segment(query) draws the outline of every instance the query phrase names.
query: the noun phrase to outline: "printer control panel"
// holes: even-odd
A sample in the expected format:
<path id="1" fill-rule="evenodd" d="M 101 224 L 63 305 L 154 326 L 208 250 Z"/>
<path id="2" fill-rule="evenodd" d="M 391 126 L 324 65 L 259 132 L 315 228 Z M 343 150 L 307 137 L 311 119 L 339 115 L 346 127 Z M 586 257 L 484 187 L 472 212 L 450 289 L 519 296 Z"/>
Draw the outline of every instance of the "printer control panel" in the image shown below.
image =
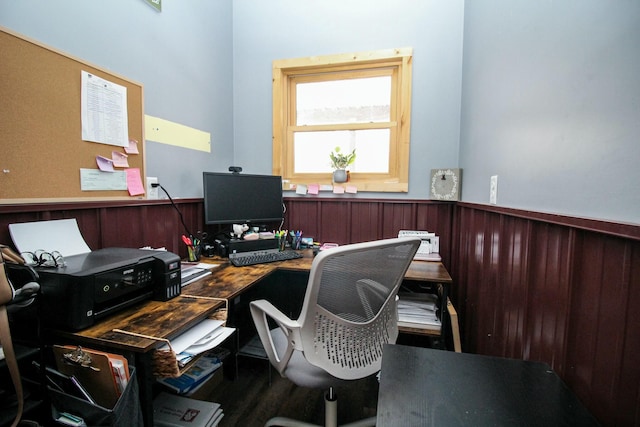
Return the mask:
<path id="1" fill-rule="evenodd" d="M 132 266 L 128 268 L 114 270 L 97 275 L 95 279 L 95 302 L 98 303 L 109 301 L 132 292 L 136 292 L 143 288 L 152 287 L 153 283 L 153 264 L 151 261 Z"/>

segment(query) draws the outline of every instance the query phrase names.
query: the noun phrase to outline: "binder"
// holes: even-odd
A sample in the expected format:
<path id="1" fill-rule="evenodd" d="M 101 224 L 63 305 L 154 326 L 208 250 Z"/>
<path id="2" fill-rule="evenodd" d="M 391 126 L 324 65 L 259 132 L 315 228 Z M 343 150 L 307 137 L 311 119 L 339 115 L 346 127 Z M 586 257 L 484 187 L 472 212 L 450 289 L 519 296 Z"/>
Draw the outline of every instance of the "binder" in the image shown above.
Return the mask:
<path id="1" fill-rule="evenodd" d="M 67 375 L 74 376 L 84 387 L 95 400 L 97 404 L 105 408 L 113 408 L 117 402 L 120 395 L 123 389 L 119 384 L 114 373 L 114 364 L 123 366 L 128 378 L 129 369 L 127 360 L 121 355 L 114 354 L 83 348 L 80 350 L 90 357 L 90 362 L 76 363 L 70 362 L 64 355 L 79 350 L 79 347 L 69 346 L 54 345 L 53 350 L 56 366 L 59 371 Z"/>

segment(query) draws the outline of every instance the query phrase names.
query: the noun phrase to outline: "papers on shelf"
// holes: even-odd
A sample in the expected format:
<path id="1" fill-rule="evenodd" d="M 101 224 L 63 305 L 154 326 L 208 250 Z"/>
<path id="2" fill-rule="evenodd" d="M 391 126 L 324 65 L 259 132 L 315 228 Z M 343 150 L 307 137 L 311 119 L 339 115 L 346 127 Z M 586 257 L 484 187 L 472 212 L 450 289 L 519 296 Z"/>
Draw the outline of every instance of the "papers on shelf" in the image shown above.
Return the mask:
<path id="1" fill-rule="evenodd" d="M 179 394 L 187 394 L 199 387 L 210 378 L 211 378 L 215 371 L 222 366 L 222 361 L 216 356 L 205 355 L 201 357 L 188 369 L 180 376 L 176 378 L 172 377 L 160 378 L 157 381 Z"/>
<path id="2" fill-rule="evenodd" d="M 439 329 L 441 326 L 441 322 L 437 315 L 438 305 L 438 297 L 433 294 L 425 294 L 421 293 L 415 296 L 405 294 L 399 295 L 398 310 L 398 326 L 417 328 Z"/>
<path id="3" fill-rule="evenodd" d="M 421 261 L 433 261 L 438 262 L 442 260 L 440 254 L 433 252 L 431 253 L 416 253 L 414 257 L 414 260 Z"/>
<path id="4" fill-rule="evenodd" d="M 220 320 L 206 319 L 177 337 L 171 341 L 171 346 L 176 354 L 179 366 L 183 367 L 196 356 L 214 348 L 219 345 L 233 333 L 236 329 L 223 326 L 224 322 Z M 168 344 L 160 349 L 163 350 L 169 350 Z"/>

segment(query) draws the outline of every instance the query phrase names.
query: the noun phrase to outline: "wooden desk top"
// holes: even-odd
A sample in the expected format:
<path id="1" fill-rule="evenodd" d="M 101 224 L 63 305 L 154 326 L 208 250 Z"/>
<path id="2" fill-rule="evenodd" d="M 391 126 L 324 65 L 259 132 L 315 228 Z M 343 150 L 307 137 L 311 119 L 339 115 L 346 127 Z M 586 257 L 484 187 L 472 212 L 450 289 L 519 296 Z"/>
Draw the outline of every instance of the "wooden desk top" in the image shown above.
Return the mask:
<path id="1" fill-rule="evenodd" d="M 234 267 L 225 259 L 217 257 L 203 258 L 200 262 L 220 264 L 212 270 L 212 274 L 182 288 L 182 295 L 165 302 L 147 301 L 124 310 L 84 330 L 77 332 L 58 332 L 59 337 L 66 336 L 86 345 L 107 346 L 137 352 L 146 352 L 164 343 L 160 341 L 128 335 L 112 331 L 118 329 L 148 336 L 171 339 L 208 317 L 218 309 L 225 306 L 224 300 L 232 300 L 246 290 L 277 270 L 300 271 L 309 271 L 313 260 L 313 253 L 305 249 L 303 258 L 292 260 L 242 267 Z M 451 283 L 452 279 L 444 266 L 439 262 L 413 261 L 406 275 L 406 279 L 442 283 Z"/>

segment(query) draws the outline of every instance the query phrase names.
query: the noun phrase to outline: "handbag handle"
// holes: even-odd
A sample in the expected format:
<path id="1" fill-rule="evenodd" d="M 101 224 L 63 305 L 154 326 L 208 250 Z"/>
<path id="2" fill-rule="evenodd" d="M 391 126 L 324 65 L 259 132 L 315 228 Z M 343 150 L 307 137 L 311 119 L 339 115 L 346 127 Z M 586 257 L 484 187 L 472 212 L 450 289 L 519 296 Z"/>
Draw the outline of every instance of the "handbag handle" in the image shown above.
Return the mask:
<path id="1" fill-rule="evenodd" d="M 24 264 L 24 260 L 9 248 L 0 244 L 0 344 L 2 345 L 6 360 L 15 389 L 18 404 L 16 417 L 11 427 L 17 426 L 21 419 L 24 405 L 24 399 L 21 379 L 10 332 L 6 304 L 13 299 L 15 292 L 8 278 L 5 268 L 5 259 L 10 262 L 15 262 Z"/>

